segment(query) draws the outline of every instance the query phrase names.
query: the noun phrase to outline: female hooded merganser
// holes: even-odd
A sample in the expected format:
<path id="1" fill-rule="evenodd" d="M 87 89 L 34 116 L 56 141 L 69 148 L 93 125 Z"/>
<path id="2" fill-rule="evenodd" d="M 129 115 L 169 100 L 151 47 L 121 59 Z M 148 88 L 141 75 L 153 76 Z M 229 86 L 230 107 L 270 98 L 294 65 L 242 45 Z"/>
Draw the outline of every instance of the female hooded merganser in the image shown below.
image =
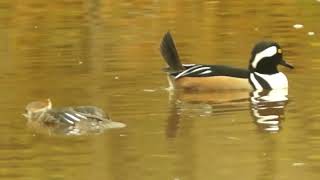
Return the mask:
<path id="1" fill-rule="evenodd" d="M 93 106 L 61 107 L 63 108 L 52 108 L 52 104 L 50 99 L 47 99 L 43 101 L 36 101 L 29 103 L 26 107 L 26 114 L 23 114 L 28 120 L 29 123 L 37 124 L 37 126 L 45 126 L 68 135 L 77 135 L 89 133 L 99 133 L 108 128 L 118 128 L 125 127 L 125 124 L 117 122 L 111 121 L 107 114 L 101 109 L 97 107 Z"/>
<path id="2" fill-rule="evenodd" d="M 270 41 L 263 41 L 256 44 L 252 51 L 248 70 L 221 65 L 186 64 L 181 64 L 177 50 L 171 34 L 168 31 L 164 36 L 160 47 L 161 53 L 169 66 L 166 70 L 169 74 L 169 81 L 170 87 L 180 88 L 186 90 L 206 91 L 223 90 L 241 90 L 264 89 L 279 89 L 288 88 L 288 82 L 286 76 L 282 73 L 278 71 L 277 66 L 279 64 L 292 69 L 294 67 L 282 59 L 282 51 L 280 47 L 276 42 Z"/>

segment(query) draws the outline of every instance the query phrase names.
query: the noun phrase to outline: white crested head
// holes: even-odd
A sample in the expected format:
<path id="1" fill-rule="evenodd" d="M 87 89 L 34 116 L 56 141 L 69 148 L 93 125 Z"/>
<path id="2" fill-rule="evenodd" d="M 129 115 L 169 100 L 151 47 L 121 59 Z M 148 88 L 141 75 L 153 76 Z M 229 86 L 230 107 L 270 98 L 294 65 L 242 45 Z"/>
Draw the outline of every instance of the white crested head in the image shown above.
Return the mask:
<path id="1" fill-rule="evenodd" d="M 251 53 L 251 57 L 249 65 L 249 69 L 250 73 L 249 81 L 254 89 L 284 89 L 288 88 L 288 81 L 285 75 L 278 71 L 277 67 L 279 64 L 292 69 L 294 67 L 287 63 L 283 58 L 282 50 L 278 43 L 271 41 L 261 41 L 256 44 L 253 49 Z"/>
<path id="2" fill-rule="evenodd" d="M 258 63 L 263 59 L 269 57 L 271 57 L 277 54 L 278 50 L 279 49 L 275 46 L 270 46 L 272 47 L 269 47 L 266 49 L 256 54 L 255 55 L 253 61 L 252 60 L 251 64 L 253 68 L 256 68 Z"/>
<path id="3" fill-rule="evenodd" d="M 261 41 L 256 44 L 253 49 L 251 53 L 251 57 L 249 65 L 249 68 L 250 72 L 257 72 L 263 74 L 274 74 L 279 72 L 277 68 L 278 64 L 283 65 L 290 68 L 293 68 L 293 66 L 285 62 L 283 58 L 282 50 L 278 43 L 277 43 L 273 41 Z"/>

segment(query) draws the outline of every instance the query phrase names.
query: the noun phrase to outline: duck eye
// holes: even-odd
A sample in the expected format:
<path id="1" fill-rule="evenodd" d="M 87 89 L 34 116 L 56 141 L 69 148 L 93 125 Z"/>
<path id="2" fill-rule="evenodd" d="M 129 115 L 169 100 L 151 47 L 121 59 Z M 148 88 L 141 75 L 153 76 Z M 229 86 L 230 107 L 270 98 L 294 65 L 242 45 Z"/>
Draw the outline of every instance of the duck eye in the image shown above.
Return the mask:
<path id="1" fill-rule="evenodd" d="M 283 52 L 281 51 L 283 50 L 279 49 L 276 51 L 280 54 Z"/>

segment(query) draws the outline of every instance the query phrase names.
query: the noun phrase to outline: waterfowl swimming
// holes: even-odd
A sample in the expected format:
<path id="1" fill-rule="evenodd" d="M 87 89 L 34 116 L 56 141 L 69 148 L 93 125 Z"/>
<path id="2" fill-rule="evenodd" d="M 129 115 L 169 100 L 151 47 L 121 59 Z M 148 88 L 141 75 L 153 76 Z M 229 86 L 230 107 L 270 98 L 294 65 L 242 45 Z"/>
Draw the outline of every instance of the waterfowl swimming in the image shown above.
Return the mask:
<path id="1" fill-rule="evenodd" d="M 237 68 L 223 65 L 188 64 L 182 64 L 175 46 L 175 43 L 169 31 L 163 37 L 160 47 L 161 53 L 166 62 L 169 66 L 166 70 L 169 75 L 169 80 L 170 86 L 179 89 L 201 91 L 230 90 L 241 90 L 264 89 L 279 89 L 288 88 L 288 81 L 284 73 L 278 71 L 277 66 L 282 65 L 289 68 L 295 68 L 283 59 L 282 50 L 278 43 L 271 41 L 262 41 L 257 43 L 252 50 L 248 69 Z"/>
<path id="2" fill-rule="evenodd" d="M 82 106 L 70 107 L 52 108 L 52 103 L 50 99 L 39 101 L 34 101 L 28 104 L 25 109 L 27 111 L 23 115 L 28 119 L 28 123 L 32 124 L 32 126 L 36 126 L 39 128 L 43 127 L 48 128 L 56 132 L 63 133 L 69 135 L 77 135 L 91 133 L 97 133 L 102 131 L 108 128 L 120 128 L 126 126 L 122 123 L 112 121 L 108 115 L 101 109 L 97 107 L 93 106 Z"/>

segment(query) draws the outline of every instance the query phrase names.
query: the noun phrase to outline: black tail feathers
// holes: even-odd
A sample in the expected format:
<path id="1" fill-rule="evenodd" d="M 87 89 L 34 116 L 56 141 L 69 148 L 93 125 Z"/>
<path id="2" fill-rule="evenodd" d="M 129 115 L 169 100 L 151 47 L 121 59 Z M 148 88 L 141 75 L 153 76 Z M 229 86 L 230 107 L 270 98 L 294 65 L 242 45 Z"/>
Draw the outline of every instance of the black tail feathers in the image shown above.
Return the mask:
<path id="1" fill-rule="evenodd" d="M 169 72 L 173 73 L 175 72 L 179 72 L 185 69 L 181 63 L 179 57 L 178 53 L 176 49 L 174 41 L 169 31 L 164 36 L 161 43 L 160 48 L 161 53 L 163 57 L 169 66 Z"/>

